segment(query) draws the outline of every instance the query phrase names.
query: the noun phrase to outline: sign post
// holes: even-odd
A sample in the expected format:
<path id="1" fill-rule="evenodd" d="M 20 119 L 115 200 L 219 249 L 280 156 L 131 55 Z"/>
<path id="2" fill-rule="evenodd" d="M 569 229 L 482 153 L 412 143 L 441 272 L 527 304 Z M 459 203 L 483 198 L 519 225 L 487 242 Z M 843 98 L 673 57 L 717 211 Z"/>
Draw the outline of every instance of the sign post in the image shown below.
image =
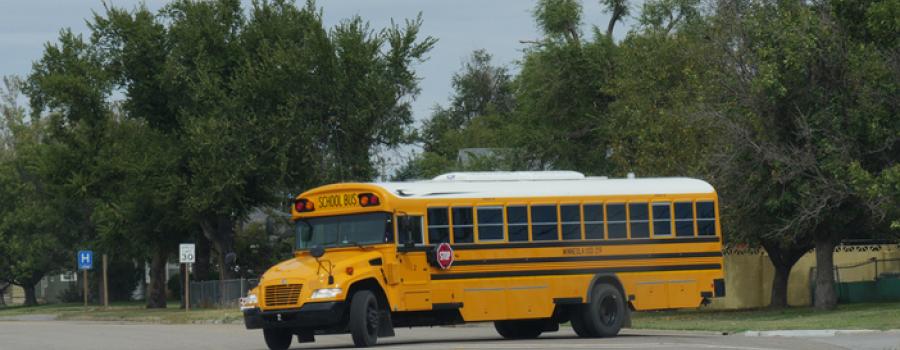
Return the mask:
<path id="1" fill-rule="evenodd" d="M 89 291 L 88 282 L 88 276 L 87 271 L 92 268 L 93 256 L 93 252 L 89 250 L 82 250 L 78 252 L 78 267 L 83 273 L 83 286 L 84 306 L 87 307 L 88 303 L 88 295 Z"/>
<path id="2" fill-rule="evenodd" d="M 190 306 L 190 284 L 189 280 L 190 268 L 190 264 L 195 263 L 195 244 L 180 244 L 180 263 L 184 264 L 184 283 L 183 287 L 184 291 L 185 310 L 189 312 Z"/>
<path id="3" fill-rule="evenodd" d="M 102 254 L 102 271 L 103 277 L 102 275 L 103 281 L 103 303 L 105 308 L 109 308 L 108 287 L 108 265 L 107 254 Z"/>

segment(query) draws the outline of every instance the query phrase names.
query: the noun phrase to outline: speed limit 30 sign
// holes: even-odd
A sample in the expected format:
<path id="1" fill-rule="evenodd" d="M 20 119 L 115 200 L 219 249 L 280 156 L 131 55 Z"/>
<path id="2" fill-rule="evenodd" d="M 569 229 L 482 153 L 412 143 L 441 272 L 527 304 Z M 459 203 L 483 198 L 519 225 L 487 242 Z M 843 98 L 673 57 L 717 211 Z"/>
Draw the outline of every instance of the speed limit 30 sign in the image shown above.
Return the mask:
<path id="1" fill-rule="evenodd" d="M 195 263 L 195 244 L 180 244 L 180 263 Z"/>

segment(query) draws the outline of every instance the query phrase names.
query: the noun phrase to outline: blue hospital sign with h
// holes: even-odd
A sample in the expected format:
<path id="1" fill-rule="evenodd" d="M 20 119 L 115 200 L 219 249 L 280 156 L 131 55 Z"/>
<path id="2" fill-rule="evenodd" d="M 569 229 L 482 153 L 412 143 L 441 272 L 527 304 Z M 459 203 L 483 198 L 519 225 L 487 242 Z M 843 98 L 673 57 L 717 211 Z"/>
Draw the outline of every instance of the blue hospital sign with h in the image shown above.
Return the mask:
<path id="1" fill-rule="evenodd" d="M 93 256 L 93 252 L 89 250 L 83 250 L 78 252 L 78 266 L 79 270 L 90 270 L 92 267 Z"/>

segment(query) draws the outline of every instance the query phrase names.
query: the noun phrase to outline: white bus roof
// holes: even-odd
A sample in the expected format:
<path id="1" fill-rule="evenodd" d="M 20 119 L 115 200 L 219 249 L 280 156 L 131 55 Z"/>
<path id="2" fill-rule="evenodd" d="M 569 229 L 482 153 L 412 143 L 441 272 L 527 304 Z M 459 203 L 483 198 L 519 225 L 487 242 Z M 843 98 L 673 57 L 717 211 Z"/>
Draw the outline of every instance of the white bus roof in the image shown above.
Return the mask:
<path id="1" fill-rule="evenodd" d="M 558 196 L 604 196 L 627 195 L 679 194 L 711 194 L 715 191 L 710 184 L 702 180 L 682 177 L 650 178 L 626 178 L 586 177 L 580 173 L 571 171 L 555 172 L 501 172 L 451 173 L 438 176 L 431 180 L 403 182 L 374 183 L 397 197 L 406 198 L 504 198 Z"/>

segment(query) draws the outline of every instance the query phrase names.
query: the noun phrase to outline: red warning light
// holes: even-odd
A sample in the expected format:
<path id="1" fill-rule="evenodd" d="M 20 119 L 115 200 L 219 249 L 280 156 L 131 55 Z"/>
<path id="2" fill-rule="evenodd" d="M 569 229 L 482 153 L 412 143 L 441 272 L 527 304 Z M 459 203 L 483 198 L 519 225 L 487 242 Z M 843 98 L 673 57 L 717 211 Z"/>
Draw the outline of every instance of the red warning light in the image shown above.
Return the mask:
<path id="1" fill-rule="evenodd" d="M 375 206 L 379 205 L 380 200 L 379 199 L 376 195 L 369 193 L 365 193 L 358 196 L 360 205 L 363 207 Z"/>

